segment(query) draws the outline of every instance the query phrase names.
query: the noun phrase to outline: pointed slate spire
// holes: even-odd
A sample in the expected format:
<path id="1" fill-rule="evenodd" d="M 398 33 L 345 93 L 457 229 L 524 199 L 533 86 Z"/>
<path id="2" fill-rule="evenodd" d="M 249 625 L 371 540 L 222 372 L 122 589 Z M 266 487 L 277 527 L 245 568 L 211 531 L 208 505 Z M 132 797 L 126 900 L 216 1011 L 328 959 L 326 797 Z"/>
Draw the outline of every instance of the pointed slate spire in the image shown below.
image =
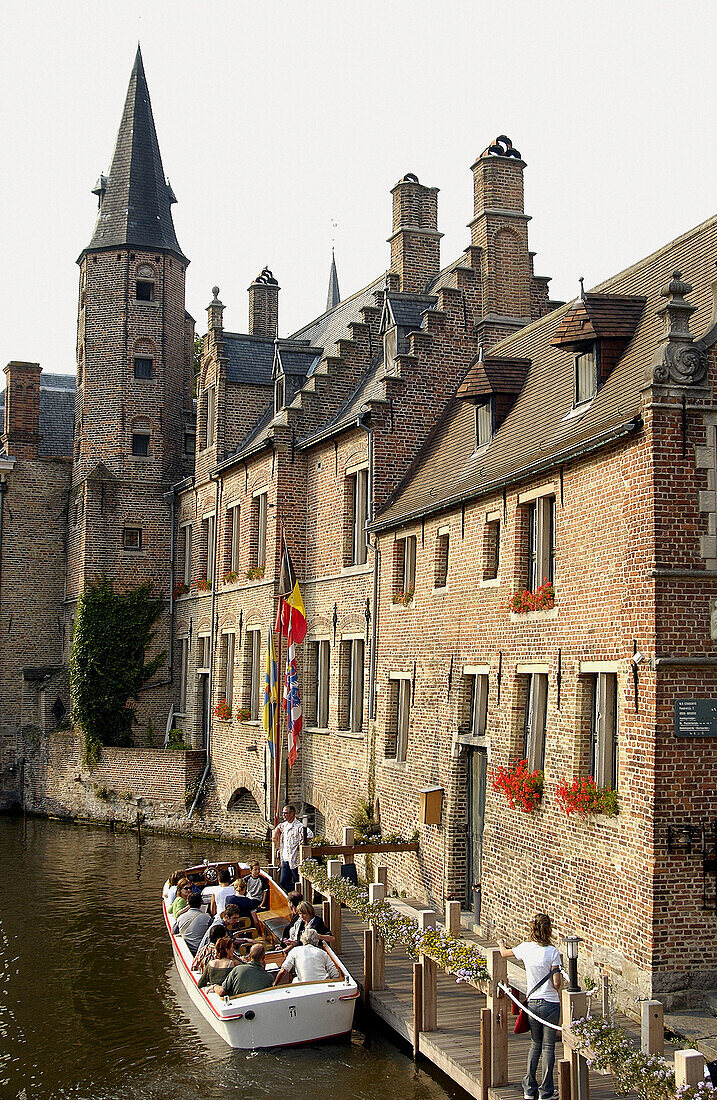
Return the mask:
<path id="1" fill-rule="evenodd" d="M 329 281 L 326 310 L 331 310 L 341 302 L 334 250 L 332 247 L 332 258 Z"/>
<path id="2" fill-rule="evenodd" d="M 100 180 L 93 191 L 100 198 L 100 207 L 89 249 L 108 249 L 127 245 L 143 248 L 170 251 L 184 258 L 176 238 L 170 207 L 176 199 L 164 175 L 141 54 L 138 46 L 108 177 L 101 177 L 102 193 L 98 191 Z"/>

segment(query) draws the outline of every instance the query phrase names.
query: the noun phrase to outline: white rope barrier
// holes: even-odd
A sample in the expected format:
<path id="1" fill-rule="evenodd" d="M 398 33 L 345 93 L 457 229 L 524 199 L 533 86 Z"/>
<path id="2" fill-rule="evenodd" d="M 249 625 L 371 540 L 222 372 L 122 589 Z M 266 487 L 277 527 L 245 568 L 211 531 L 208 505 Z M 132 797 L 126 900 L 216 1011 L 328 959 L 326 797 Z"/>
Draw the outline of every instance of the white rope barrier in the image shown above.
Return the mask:
<path id="1" fill-rule="evenodd" d="M 510 988 L 500 981 L 497 987 L 504 993 L 521 1009 L 529 1016 L 544 1026 L 552 1029 L 558 1032 L 562 1032 L 562 1027 L 551 1023 L 540 1017 L 530 1010 L 527 1005 L 514 996 Z"/>

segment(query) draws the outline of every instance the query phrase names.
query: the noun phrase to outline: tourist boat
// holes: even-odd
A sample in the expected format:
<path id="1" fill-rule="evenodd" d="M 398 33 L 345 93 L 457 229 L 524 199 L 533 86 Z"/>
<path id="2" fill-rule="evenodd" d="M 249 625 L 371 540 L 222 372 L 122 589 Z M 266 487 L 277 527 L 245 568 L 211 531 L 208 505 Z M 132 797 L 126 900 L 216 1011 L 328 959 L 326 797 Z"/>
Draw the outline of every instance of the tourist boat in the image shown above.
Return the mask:
<path id="1" fill-rule="evenodd" d="M 222 998 L 207 987 L 200 989 L 197 984 L 200 975 L 192 969 L 192 954 L 182 938 L 171 933 L 172 920 L 168 912 L 166 885 L 162 899 L 162 911 L 171 942 L 176 966 L 182 981 L 192 1001 L 220 1037 L 233 1048 L 251 1049 L 299 1045 L 342 1036 L 351 1032 L 355 1004 L 358 994 L 357 983 L 331 948 L 325 948 L 342 975 L 340 979 L 287 984 L 265 990 Z M 267 875 L 270 882 L 270 908 L 257 914 L 268 947 L 266 958 L 267 971 L 278 971 L 286 955 L 279 938 L 291 917 L 286 893 Z M 235 863 L 204 863 L 183 872 L 200 889 L 216 884 L 220 869 L 227 867 L 233 877 L 249 874 L 249 868 Z"/>

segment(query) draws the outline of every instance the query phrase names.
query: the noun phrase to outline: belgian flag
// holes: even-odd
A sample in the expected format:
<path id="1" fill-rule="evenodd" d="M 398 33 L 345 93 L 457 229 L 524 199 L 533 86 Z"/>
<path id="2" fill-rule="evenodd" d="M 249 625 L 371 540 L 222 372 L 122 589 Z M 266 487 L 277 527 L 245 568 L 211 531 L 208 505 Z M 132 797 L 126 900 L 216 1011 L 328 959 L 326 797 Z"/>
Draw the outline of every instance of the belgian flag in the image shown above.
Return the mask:
<path id="1" fill-rule="evenodd" d="M 279 603 L 276 622 L 275 631 L 285 637 L 291 636 L 294 643 L 299 644 L 304 640 L 307 630 L 306 614 L 298 583 L 285 538 L 282 531 L 282 552 L 279 583 Z"/>

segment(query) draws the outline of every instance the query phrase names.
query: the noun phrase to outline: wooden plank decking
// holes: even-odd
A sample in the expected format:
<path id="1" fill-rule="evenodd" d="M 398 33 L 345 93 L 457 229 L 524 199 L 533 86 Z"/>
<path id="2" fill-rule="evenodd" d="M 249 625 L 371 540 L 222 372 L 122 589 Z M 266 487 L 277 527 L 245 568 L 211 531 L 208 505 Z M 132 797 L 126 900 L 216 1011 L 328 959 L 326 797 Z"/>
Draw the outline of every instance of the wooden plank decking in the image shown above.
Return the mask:
<path id="1" fill-rule="evenodd" d="M 486 1004 L 485 996 L 472 987 L 456 983 L 455 978 L 438 971 L 438 1031 L 420 1034 L 419 1052 L 473 1097 L 480 1097 L 480 1062 L 479 1025 L 480 1011 Z M 403 949 L 397 949 L 386 955 L 386 990 L 370 994 L 370 1009 L 407 1042 L 413 1043 L 412 988 L 412 963 Z M 490 1100 L 522 1100 L 521 1080 L 525 1072 L 530 1034 L 514 1035 L 511 1024 L 508 1043 L 508 1086 L 489 1090 Z M 363 932 L 366 926 L 354 913 L 342 909 L 342 958 L 362 988 L 363 971 Z M 615 1095 L 611 1078 L 590 1073 L 590 1100 L 611 1100 Z M 632 1021 L 620 1016 L 619 1023 L 639 1038 L 639 1027 Z M 562 1042 L 556 1043 L 556 1062 L 564 1056 Z"/>

